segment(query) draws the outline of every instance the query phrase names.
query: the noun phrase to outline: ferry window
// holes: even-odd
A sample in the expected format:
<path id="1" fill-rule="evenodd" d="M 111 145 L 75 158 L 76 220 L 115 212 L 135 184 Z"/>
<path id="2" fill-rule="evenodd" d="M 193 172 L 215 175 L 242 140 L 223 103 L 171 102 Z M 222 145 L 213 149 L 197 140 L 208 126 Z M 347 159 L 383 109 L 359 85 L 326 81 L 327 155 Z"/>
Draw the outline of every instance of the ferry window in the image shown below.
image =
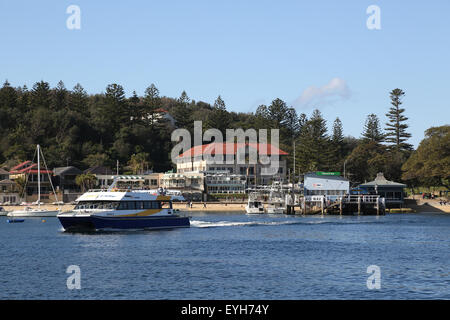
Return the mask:
<path id="1" fill-rule="evenodd" d="M 128 209 L 127 207 L 127 203 L 125 202 L 120 202 L 118 209 L 119 210 L 124 210 Z"/>
<path id="2" fill-rule="evenodd" d="M 136 205 L 134 204 L 137 204 L 133 201 L 129 201 L 128 204 L 128 209 L 130 210 L 134 210 L 136 209 Z"/>
<path id="3" fill-rule="evenodd" d="M 144 209 L 151 209 L 152 207 L 151 202 L 149 201 L 145 201 L 144 203 L 143 201 L 144 207 Z"/>
<path id="4" fill-rule="evenodd" d="M 161 202 L 156 201 L 152 201 L 152 209 L 159 209 L 161 208 L 160 203 Z"/>
<path id="5" fill-rule="evenodd" d="M 160 204 L 162 209 L 163 208 L 168 208 L 172 209 L 172 202 L 170 201 L 168 202 L 161 202 Z"/>
<path id="6" fill-rule="evenodd" d="M 144 209 L 144 205 L 142 201 L 138 201 L 137 203 L 136 201 L 136 209 Z"/>

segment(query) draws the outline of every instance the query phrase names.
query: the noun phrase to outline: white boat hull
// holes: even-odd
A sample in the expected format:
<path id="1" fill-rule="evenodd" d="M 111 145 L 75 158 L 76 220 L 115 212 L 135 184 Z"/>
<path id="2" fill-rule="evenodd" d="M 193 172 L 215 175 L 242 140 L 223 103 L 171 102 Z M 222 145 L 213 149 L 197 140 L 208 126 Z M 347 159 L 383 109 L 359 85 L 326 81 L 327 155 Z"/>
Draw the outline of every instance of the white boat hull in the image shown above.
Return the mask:
<path id="1" fill-rule="evenodd" d="M 249 214 L 263 214 L 264 212 L 264 208 L 260 207 L 259 208 L 257 207 L 250 208 L 247 206 L 244 208 L 246 209 L 246 213 Z"/>
<path id="2" fill-rule="evenodd" d="M 12 217 L 56 217 L 59 212 L 60 211 L 41 210 L 37 209 L 33 209 L 31 210 L 23 210 L 13 211 L 8 213 L 7 216 Z"/>
<path id="3" fill-rule="evenodd" d="M 267 211 L 268 214 L 284 214 L 285 212 L 284 208 L 268 208 Z"/>

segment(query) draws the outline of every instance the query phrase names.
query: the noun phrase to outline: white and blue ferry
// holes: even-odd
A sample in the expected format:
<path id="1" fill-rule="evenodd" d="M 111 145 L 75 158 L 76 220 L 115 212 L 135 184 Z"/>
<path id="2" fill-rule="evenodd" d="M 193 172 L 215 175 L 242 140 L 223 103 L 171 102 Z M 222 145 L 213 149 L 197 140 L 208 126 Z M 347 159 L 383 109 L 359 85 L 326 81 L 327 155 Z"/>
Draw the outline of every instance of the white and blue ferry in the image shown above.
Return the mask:
<path id="1" fill-rule="evenodd" d="M 109 230 L 144 229 L 166 229 L 190 227 L 189 217 L 182 216 L 175 214 L 172 205 L 172 196 L 157 194 L 152 194 L 147 190 L 122 190 L 115 188 L 110 188 L 107 190 L 94 190 L 86 192 L 77 199 L 75 208 L 71 211 L 60 213 L 57 216 L 63 227 L 66 231 L 87 230 Z"/>

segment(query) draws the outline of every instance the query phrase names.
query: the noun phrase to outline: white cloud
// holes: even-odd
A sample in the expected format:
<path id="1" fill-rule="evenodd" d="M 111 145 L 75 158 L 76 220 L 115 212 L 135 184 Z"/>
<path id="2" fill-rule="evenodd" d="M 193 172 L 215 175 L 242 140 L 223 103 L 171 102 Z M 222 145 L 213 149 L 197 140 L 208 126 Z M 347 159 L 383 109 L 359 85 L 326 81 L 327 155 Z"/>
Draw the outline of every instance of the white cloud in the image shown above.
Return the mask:
<path id="1" fill-rule="evenodd" d="M 351 97 L 351 92 L 345 80 L 338 78 L 333 78 L 329 83 L 322 86 L 321 87 L 311 86 L 304 90 L 300 97 L 294 102 L 294 105 L 300 107 L 318 107 L 332 104 L 338 101 L 343 100 L 347 100 Z"/>

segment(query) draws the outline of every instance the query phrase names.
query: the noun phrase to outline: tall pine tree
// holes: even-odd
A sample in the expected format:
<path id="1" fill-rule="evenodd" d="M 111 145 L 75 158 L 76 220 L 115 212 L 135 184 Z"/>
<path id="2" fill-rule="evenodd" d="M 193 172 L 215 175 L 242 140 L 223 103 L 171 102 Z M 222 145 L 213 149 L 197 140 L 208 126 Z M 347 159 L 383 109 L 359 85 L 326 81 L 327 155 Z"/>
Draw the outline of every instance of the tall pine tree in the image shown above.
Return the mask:
<path id="1" fill-rule="evenodd" d="M 378 118 L 375 114 L 371 114 L 367 116 L 367 117 L 362 135 L 363 140 L 368 141 L 372 141 L 378 143 L 380 143 L 384 141 L 384 135 L 381 130 L 380 125 L 380 123 Z"/>
<path id="2" fill-rule="evenodd" d="M 330 139 L 327 133 L 327 129 L 326 122 L 319 110 L 316 109 L 308 121 L 304 125 L 301 131 L 301 134 L 298 140 L 298 153 L 297 162 L 300 172 L 304 172 L 320 170 L 329 170 L 332 159 L 332 148 L 330 148 Z"/>
<path id="3" fill-rule="evenodd" d="M 406 93 L 398 88 L 391 91 L 390 95 L 392 107 L 391 107 L 386 115 L 389 122 L 386 123 L 386 130 L 387 132 L 385 141 L 389 144 L 390 149 L 398 151 L 412 150 L 412 145 L 405 142 L 411 137 L 411 134 L 406 132 L 406 130 L 409 126 L 405 122 L 409 119 L 403 114 L 405 111 L 405 109 L 400 107 L 402 104 L 402 99 Z"/>

